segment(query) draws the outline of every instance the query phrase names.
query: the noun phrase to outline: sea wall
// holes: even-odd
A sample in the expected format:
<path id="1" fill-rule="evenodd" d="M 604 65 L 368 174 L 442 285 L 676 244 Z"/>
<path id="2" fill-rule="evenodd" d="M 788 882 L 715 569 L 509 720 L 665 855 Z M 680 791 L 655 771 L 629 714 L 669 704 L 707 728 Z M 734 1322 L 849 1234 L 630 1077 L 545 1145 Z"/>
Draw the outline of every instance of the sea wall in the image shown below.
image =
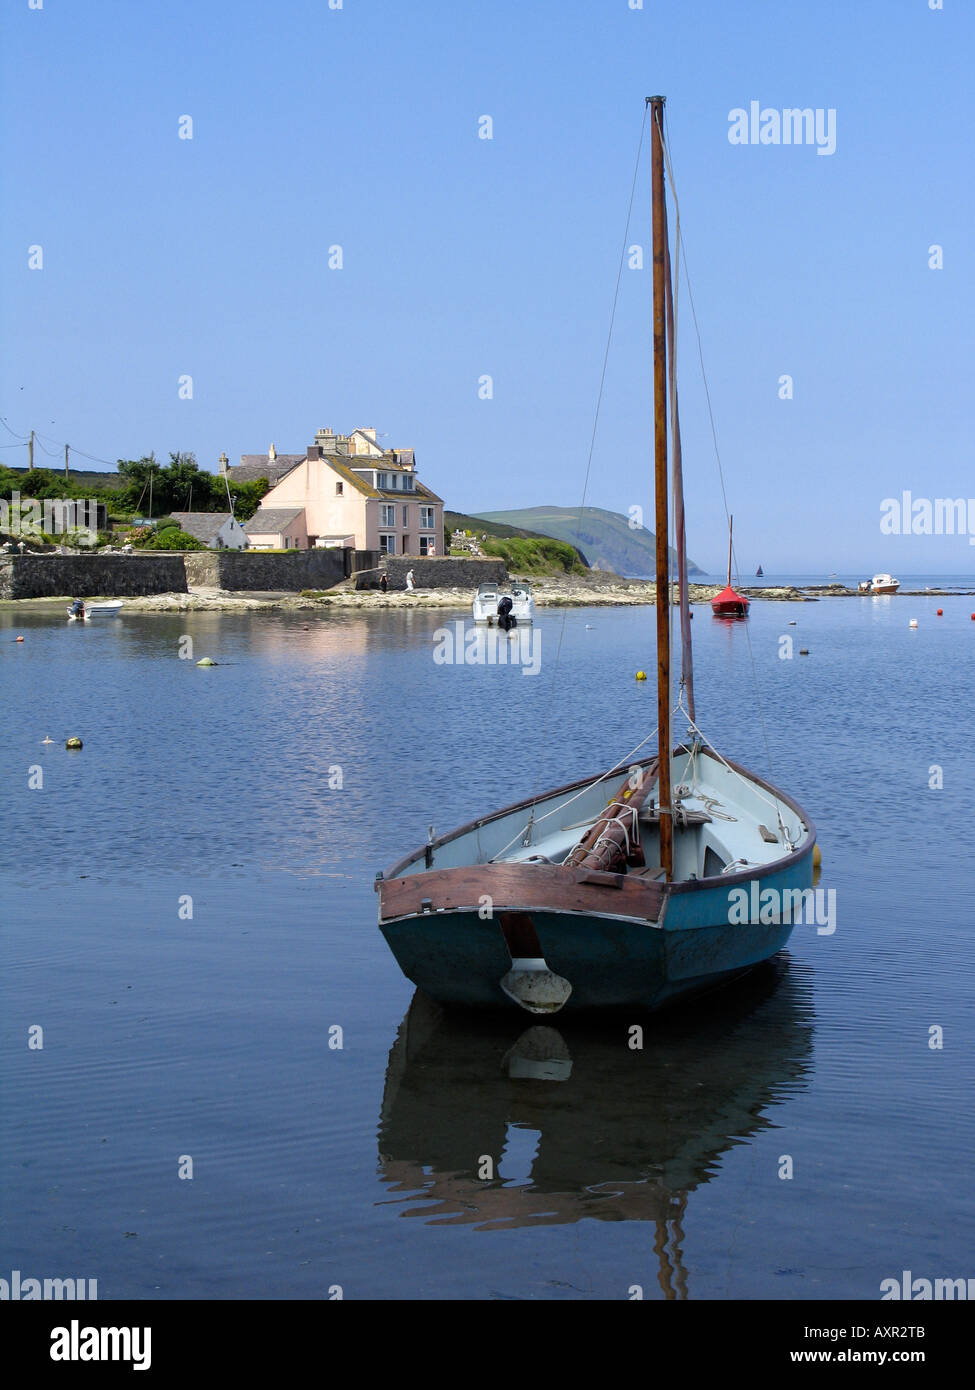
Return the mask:
<path id="1" fill-rule="evenodd" d="M 173 592 L 185 593 L 191 588 L 209 587 L 232 591 L 277 591 L 298 592 L 306 588 L 327 589 L 340 582 L 352 568 L 353 551 L 340 549 L 316 549 L 277 554 L 254 551 L 137 552 L 127 555 L 98 553 L 71 555 L 30 553 L 0 557 L 0 599 L 76 596 L 132 597 Z"/>
<path id="2" fill-rule="evenodd" d="M 299 591 L 306 588 L 327 589 L 342 581 L 348 571 L 346 557 L 353 553 L 340 548 L 330 549 L 323 548 L 277 553 L 245 550 L 187 552 L 183 557 L 187 584 L 192 588 L 209 587 L 232 591 Z"/>
<path id="3" fill-rule="evenodd" d="M 69 596 L 91 597 L 95 596 L 130 597 L 169 592 L 187 592 L 187 581 L 182 554 L 157 552 L 126 555 L 90 554 L 64 555 L 54 553 L 21 555 L 0 557 L 0 599 L 12 599 Z"/>
<path id="4" fill-rule="evenodd" d="M 439 557 L 406 557 L 387 556 L 383 566 L 376 570 L 357 576 L 357 587 L 370 588 L 378 586 L 381 573 L 385 570 L 390 590 L 406 590 L 406 573 L 413 571 L 415 588 L 422 589 L 477 587 L 487 581 L 502 582 L 507 578 L 505 563 L 500 559 L 470 558 L 449 556 Z"/>

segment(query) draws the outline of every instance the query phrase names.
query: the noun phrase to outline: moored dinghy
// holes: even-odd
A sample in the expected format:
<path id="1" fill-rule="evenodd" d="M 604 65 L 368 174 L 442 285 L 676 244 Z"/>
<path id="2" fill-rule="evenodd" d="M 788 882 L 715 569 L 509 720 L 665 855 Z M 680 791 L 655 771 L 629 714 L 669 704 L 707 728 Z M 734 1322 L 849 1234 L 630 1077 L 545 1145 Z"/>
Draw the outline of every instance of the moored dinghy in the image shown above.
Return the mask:
<path id="1" fill-rule="evenodd" d="M 434 839 L 377 877 L 380 927 L 404 974 L 441 1004 L 518 1007 L 533 1013 L 659 1006 L 733 978 L 775 954 L 785 944 L 812 885 L 814 826 L 798 804 L 767 782 L 720 756 L 695 721 L 676 379 L 673 358 L 674 321 L 664 193 L 663 98 L 650 98 L 653 184 L 654 448 L 656 530 L 657 728 L 609 771 L 533 797 Z M 670 607 L 667 400 L 671 403 L 676 534 L 682 637 L 681 693 L 676 709 L 687 721 L 688 739 L 674 750 L 671 736 Z M 656 755 L 645 752 L 656 734 Z"/>
<path id="2" fill-rule="evenodd" d="M 710 601 L 714 616 L 725 618 L 743 618 L 747 617 L 750 600 L 736 591 L 731 585 L 733 517 L 729 517 L 729 549 L 727 583 L 725 588 Z M 761 574 L 761 566 L 758 573 Z"/>

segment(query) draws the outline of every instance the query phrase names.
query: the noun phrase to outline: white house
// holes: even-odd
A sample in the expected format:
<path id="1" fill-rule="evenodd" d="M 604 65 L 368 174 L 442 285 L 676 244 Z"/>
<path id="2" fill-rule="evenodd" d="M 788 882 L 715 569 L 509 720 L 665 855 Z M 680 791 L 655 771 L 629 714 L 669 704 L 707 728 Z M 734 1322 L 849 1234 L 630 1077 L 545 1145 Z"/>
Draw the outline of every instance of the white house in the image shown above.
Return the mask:
<path id="1" fill-rule="evenodd" d="M 245 549 L 249 543 L 243 525 L 229 512 L 172 512 L 171 515 L 182 531 L 198 540 L 210 549 Z"/>

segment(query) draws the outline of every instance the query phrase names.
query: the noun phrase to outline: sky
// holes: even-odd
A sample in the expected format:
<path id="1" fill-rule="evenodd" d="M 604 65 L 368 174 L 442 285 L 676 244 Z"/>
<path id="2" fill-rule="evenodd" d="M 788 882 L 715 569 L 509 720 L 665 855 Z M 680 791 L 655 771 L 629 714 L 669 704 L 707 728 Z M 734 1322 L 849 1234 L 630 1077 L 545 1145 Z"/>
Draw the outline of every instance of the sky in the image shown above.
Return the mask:
<path id="1" fill-rule="evenodd" d="M 319 427 L 375 426 L 386 446 L 415 448 L 421 479 L 459 512 L 581 503 L 621 248 L 643 244 L 644 269 L 624 266 L 585 501 L 620 512 L 651 507 L 649 168 L 644 146 L 629 229 L 625 223 L 647 95 L 664 94 L 682 232 L 739 563 L 744 572 L 975 574 L 975 549 L 966 535 L 882 534 L 884 499 L 972 498 L 968 527 L 975 537 L 975 471 L 972 467 L 973 6 L 954 0 L 762 0 L 423 0 L 0 0 L 3 219 L 0 231 L 0 462 L 25 465 L 24 434 L 39 431 L 38 464 L 57 467 L 65 441 L 101 461 L 188 450 L 213 471 L 220 453 L 303 452 Z M 689 554 L 707 571 L 723 568 L 727 525 L 689 301 L 680 293 L 678 347 Z M 730 112 L 758 108 L 835 111 L 835 151 L 822 155 L 815 144 L 732 144 Z"/>

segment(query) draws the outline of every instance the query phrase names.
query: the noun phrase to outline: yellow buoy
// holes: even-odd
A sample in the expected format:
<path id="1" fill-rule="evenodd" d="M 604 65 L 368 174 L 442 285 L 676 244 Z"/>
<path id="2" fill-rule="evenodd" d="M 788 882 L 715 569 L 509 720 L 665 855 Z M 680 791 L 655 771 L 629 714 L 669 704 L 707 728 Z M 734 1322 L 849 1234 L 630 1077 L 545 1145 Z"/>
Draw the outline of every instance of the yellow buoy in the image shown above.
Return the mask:
<path id="1" fill-rule="evenodd" d="M 635 677 L 637 681 L 646 681 L 647 677 L 645 672 L 641 670 L 637 672 Z"/>
<path id="2" fill-rule="evenodd" d="M 814 868 L 820 868 L 822 863 L 822 856 L 820 847 L 818 842 L 814 845 L 813 852 L 813 864 Z"/>
<path id="3" fill-rule="evenodd" d="M 197 661 L 196 665 L 199 667 L 212 667 L 218 664 L 208 657 L 205 657 Z"/>
<path id="4" fill-rule="evenodd" d="M 69 750 L 78 750 L 82 749 L 83 745 L 81 738 L 77 737 L 71 737 L 66 740 L 65 747 Z"/>

